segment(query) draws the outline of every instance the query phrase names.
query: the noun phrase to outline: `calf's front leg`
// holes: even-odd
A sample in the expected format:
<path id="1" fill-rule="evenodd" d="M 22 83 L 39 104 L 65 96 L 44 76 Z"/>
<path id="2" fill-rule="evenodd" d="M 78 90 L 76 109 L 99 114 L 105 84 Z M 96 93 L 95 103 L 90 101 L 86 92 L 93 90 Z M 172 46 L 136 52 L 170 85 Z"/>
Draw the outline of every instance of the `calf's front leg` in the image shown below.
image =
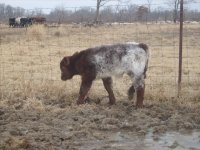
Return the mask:
<path id="1" fill-rule="evenodd" d="M 77 101 L 78 106 L 80 104 L 84 104 L 85 103 L 85 99 L 87 98 L 88 91 L 90 90 L 93 80 L 85 78 L 82 78 L 82 81 L 79 93 L 79 97 Z"/>

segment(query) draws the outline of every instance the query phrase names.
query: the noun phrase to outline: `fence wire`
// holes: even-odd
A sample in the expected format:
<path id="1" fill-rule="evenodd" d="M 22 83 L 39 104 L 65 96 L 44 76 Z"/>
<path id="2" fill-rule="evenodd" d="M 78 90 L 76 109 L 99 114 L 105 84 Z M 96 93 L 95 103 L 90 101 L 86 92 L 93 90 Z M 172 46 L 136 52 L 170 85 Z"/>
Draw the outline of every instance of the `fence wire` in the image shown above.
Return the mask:
<path id="1" fill-rule="evenodd" d="M 84 23 L 74 23 L 52 24 L 53 20 L 45 25 L 34 25 L 27 28 L 9 28 L 8 25 L 1 24 L 0 29 L 0 79 L 1 99 L 20 96 L 27 97 L 34 96 L 42 98 L 41 94 L 45 94 L 45 90 L 49 92 L 55 93 L 60 90 L 65 94 L 73 95 L 73 93 L 77 93 L 80 85 L 80 78 L 76 77 L 65 83 L 60 80 L 60 72 L 59 64 L 62 57 L 73 54 L 74 52 L 83 50 L 89 47 L 96 47 L 94 46 L 116 43 L 121 43 L 133 41 L 147 43 L 151 52 L 150 62 L 147 74 L 146 85 L 146 97 L 150 98 L 167 97 L 175 97 L 177 94 L 178 70 L 179 30 L 179 24 L 167 21 L 149 21 L 149 19 L 137 21 L 132 18 L 133 22 L 112 22 L 96 25 Z M 191 96 L 192 97 L 199 96 L 200 78 L 200 41 L 200 22 L 193 22 L 189 21 L 184 23 L 183 44 L 183 61 L 182 84 L 182 96 L 185 97 Z M 122 79 L 115 78 L 114 88 L 118 97 L 124 97 L 129 86 L 130 82 L 129 78 L 125 75 Z M 101 81 L 96 81 L 93 86 L 92 91 L 98 95 L 103 91 L 103 86 Z"/>

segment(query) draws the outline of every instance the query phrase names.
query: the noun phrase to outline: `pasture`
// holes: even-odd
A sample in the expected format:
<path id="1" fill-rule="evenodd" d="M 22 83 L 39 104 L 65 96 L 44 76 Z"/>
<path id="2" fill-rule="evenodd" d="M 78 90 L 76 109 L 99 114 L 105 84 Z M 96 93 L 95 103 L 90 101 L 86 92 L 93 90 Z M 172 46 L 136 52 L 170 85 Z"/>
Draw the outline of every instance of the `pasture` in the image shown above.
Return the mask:
<path id="1" fill-rule="evenodd" d="M 127 136 L 133 133 L 143 139 L 151 129 L 153 139 L 159 141 L 160 134 L 170 131 L 186 131 L 196 129 L 200 129 L 200 63 L 200 24 L 184 24 L 183 61 L 182 86 L 181 97 L 177 97 L 179 28 L 179 24 L 144 24 L 136 23 L 134 24 L 121 24 L 103 25 L 95 27 L 85 27 L 81 25 L 61 25 L 58 27 L 54 27 L 39 25 L 34 25 L 28 28 L 9 28 L 4 25 L 0 25 L 0 138 L 0 149 L 43 149 L 47 150 L 62 149 L 116 149 L 117 145 L 113 144 L 122 142 L 118 149 L 131 149 L 127 145 L 123 147 L 123 140 L 127 138 L 131 147 L 131 137 L 122 137 L 114 133 L 123 132 Z M 121 78 L 114 77 L 114 92 L 117 100 L 115 106 L 108 106 L 108 100 L 107 93 L 104 88 L 101 80 L 95 81 L 89 94 L 91 101 L 87 104 L 76 107 L 76 102 L 80 85 L 80 77 L 75 77 L 71 80 L 65 82 L 61 81 L 59 64 L 61 59 L 65 56 L 84 49 L 100 45 L 127 42 L 131 41 L 143 42 L 149 45 L 151 53 L 150 63 L 147 73 L 145 98 L 144 103 L 145 107 L 140 110 L 135 110 L 135 101 L 128 101 L 127 95 L 127 91 L 131 83 L 129 77 L 125 75 Z M 145 148 L 145 143 L 139 143 L 139 148 Z M 114 134 L 115 140 L 112 139 Z M 159 145 L 155 148 L 160 148 Z"/>

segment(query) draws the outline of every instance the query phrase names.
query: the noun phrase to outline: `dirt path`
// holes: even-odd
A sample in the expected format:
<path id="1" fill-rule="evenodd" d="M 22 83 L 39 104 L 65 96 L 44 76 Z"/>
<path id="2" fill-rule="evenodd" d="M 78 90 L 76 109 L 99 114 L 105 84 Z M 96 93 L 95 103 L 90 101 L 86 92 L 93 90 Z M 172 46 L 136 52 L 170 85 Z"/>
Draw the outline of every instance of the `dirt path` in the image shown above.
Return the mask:
<path id="1" fill-rule="evenodd" d="M 137 149 L 196 149 L 200 148 L 200 132 L 196 132 L 185 134 L 186 138 L 179 133 L 196 129 L 200 129 L 200 109 L 199 105 L 190 106 L 182 105 L 180 102 L 178 103 L 174 100 L 155 102 L 147 101 L 144 109 L 137 110 L 135 107 L 134 102 L 121 100 L 114 106 L 109 106 L 107 103 L 108 100 L 102 100 L 100 104 L 92 102 L 89 104 L 78 106 L 74 104 L 63 101 L 63 103 L 55 104 L 46 104 L 40 100 L 33 100 L 32 99 L 21 101 L 20 106 L 18 103 L 10 105 L 6 107 L 0 107 L 0 149 L 5 150 L 27 149 L 34 150 L 62 150 L 66 149 L 97 150 L 103 149 L 110 150 L 114 150 L 118 149 L 127 150 L 132 148 Z M 188 139 L 189 146 L 183 141 Z"/>

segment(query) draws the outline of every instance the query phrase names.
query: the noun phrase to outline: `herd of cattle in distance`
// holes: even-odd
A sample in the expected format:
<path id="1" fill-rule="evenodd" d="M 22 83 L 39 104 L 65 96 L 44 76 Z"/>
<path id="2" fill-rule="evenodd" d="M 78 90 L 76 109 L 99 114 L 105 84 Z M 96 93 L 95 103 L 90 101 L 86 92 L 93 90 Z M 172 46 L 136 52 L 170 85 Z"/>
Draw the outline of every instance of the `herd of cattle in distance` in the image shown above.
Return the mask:
<path id="1" fill-rule="evenodd" d="M 9 18 L 9 26 L 12 27 L 27 27 L 33 24 L 44 24 L 46 22 L 46 18 L 42 17 L 19 17 L 15 18 Z"/>

